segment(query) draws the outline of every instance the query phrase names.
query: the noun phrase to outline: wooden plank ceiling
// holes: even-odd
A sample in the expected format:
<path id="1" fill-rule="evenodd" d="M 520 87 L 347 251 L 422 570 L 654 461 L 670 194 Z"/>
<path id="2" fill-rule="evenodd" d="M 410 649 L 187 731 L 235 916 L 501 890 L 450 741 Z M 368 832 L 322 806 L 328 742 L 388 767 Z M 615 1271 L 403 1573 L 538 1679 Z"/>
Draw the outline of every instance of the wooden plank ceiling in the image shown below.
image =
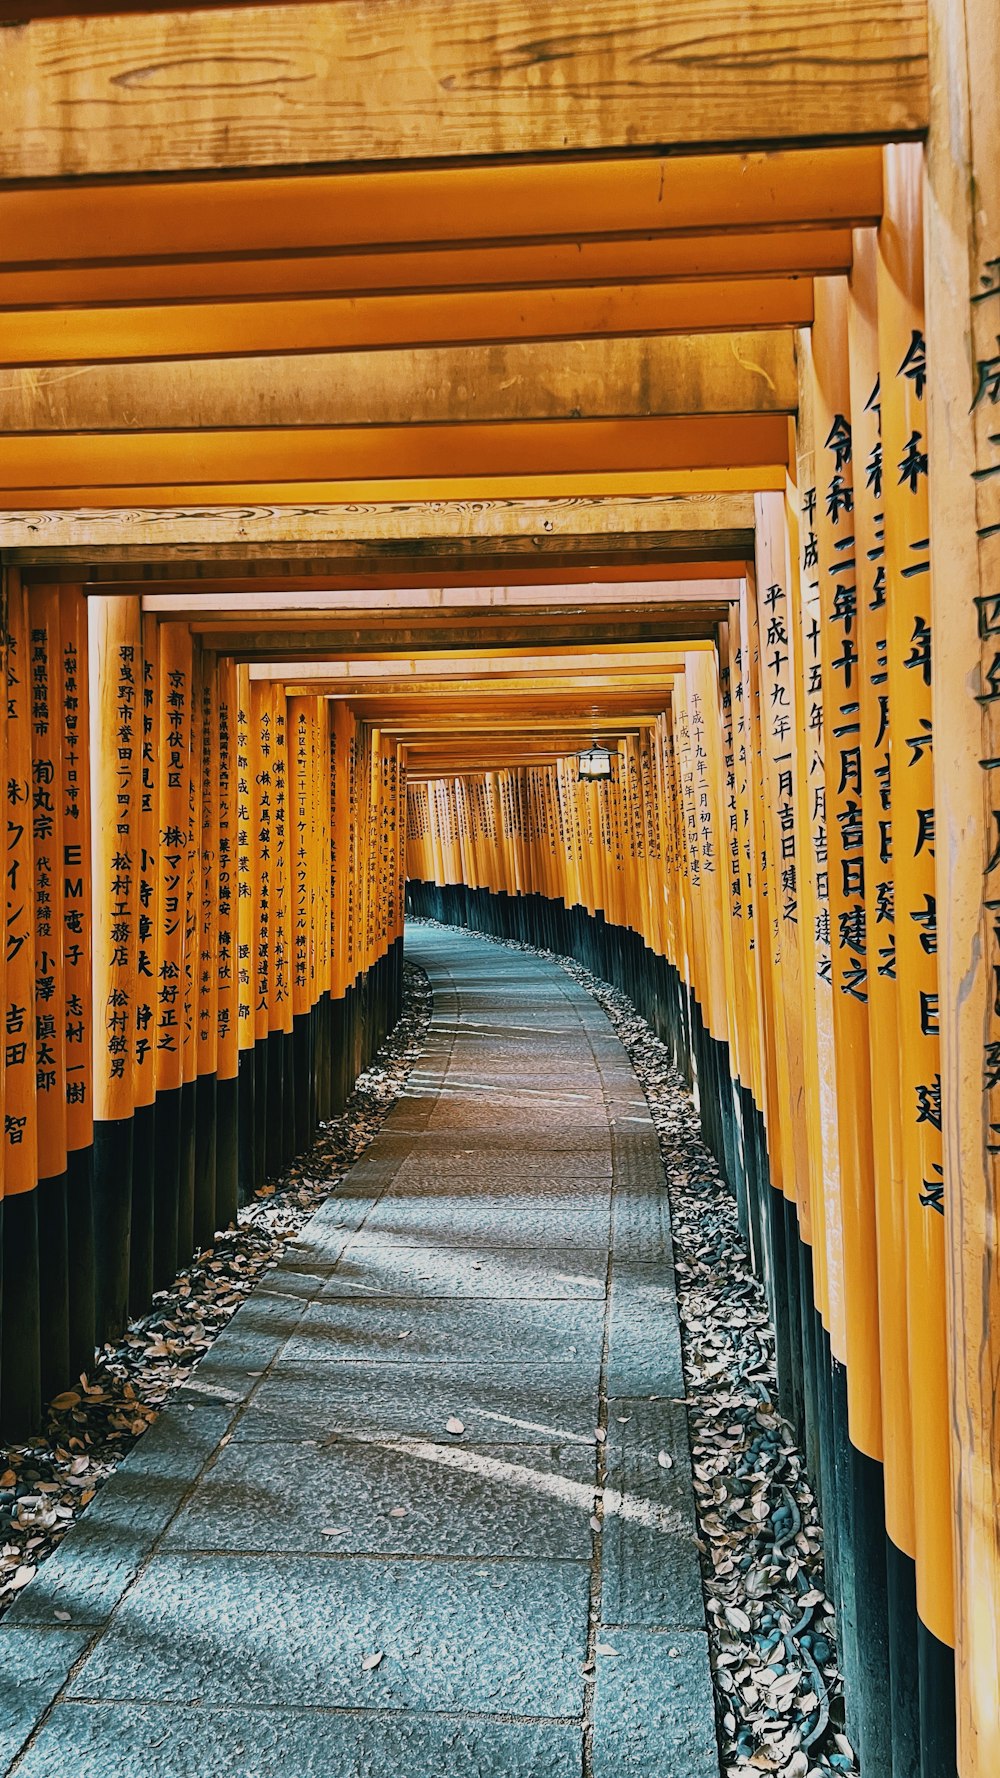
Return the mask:
<path id="1" fill-rule="evenodd" d="M 783 0 L 396 0 L 176 9 L 20 1 L 0 9 L 0 250 L 0 550 L 27 575 L 142 595 L 159 622 L 192 621 L 202 641 L 293 683 L 341 696 L 406 740 L 414 770 L 552 754 L 601 719 L 632 733 L 662 708 L 685 648 L 710 642 L 752 553 L 754 492 L 786 486 L 797 383 L 795 333 L 812 322 L 814 280 L 849 268 L 853 232 L 881 215 L 881 141 L 921 134 L 927 115 L 926 15 L 922 0 L 847 0 L 824 10 Z"/>

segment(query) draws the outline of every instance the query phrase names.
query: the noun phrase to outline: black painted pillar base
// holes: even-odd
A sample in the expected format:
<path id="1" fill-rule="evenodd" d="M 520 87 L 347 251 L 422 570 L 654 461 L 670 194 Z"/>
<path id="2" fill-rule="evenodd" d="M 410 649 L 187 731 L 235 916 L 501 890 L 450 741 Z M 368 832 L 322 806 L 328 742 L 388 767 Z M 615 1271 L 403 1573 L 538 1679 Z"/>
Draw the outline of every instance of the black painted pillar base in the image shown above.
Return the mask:
<path id="1" fill-rule="evenodd" d="M 239 1204 L 239 1086 L 238 1075 L 225 1079 L 216 1079 L 216 1122 L 216 1222 L 219 1229 L 229 1228 L 236 1222 Z"/>
<path id="2" fill-rule="evenodd" d="M 323 994 L 315 1010 L 318 1023 L 317 1058 L 316 1070 L 317 1078 L 317 1121 L 324 1124 L 333 1117 L 333 1014 L 334 1002 L 329 994 Z"/>
<path id="3" fill-rule="evenodd" d="M 73 1378 L 90 1369 L 94 1358 L 96 1312 L 93 1189 L 93 1147 L 70 1151 L 67 1162 L 67 1220 L 69 1251 L 72 1258 L 70 1273 L 69 1329 L 70 1371 Z"/>
<path id="4" fill-rule="evenodd" d="M 346 1014 L 346 997 L 329 996 L 327 1021 L 328 1025 L 327 1038 L 329 1049 L 329 1117 L 337 1117 L 342 1113 L 346 1098 L 345 1086 Z"/>
<path id="5" fill-rule="evenodd" d="M 858 1670 L 853 1694 L 848 1703 L 848 1713 L 855 1726 L 860 1764 L 867 1778 L 893 1778 L 892 1724 L 887 1581 L 885 1559 L 885 1509 L 882 1465 L 861 1452 L 849 1440 L 851 1493 L 849 1518 L 853 1528 L 855 1589 L 854 1616 L 857 1629 Z"/>
<path id="6" fill-rule="evenodd" d="M 283 1169 L 284 1157 L 283 1124 L 284 1068 L 284 1035 L 281 1031 L 271 1030 L 266 1041 L 266 1088 L 265 1099 L 266 1111 L 263 1136 L 263 1155 L 264 1177 L 269 1180 L 277 1179 Z"/>
<path id="7" fill-rule="evenodd" d="M 803 1358 L 804 1347 L 798 1252 L 800 1244 L 797 1213 L 794 1202 L 781 1194 L 784 1222 L 784 1247 L 785 1269 L 784 1289 L 788 1327 L 787 1341 L 790 1365 L 789 1374 L 789 1418 L 801 1446 L 805 1441 L 805 1420 Z"/>
<path id="8" fill-rule="evenodd" d="M 17 1441 L 36 1431 L 41 1415 L 40 1295 L 37 1192 L 33 1190 L 7 1196 L 3 1202 L 2 1303 L 3 1325 L 0 1343 L 0 1437 Z"/>
<path id="9" fill-rule="evenodd" d="M 954 1650 L 939 1641 L 918 1618 L 917 1623 L 921 1750 L 919 1778 L 956 1778 L 956 1683 Z"/>
<path id="10" fill-rule="evenodd" d="M 47 1401 L 65 1389 L 71 1377 L 69 1327 L 69 1275 L 70 1269 L 67 1210 L 67 1174 L 63 1173 L 39 1182 L 36 1189 L 38 1225 L 39 1281 L 40 1377 L 42 1400 Z"/>
<path id="11" fill-rule="evenodd" d="M 296 1015 L 292 1033 L 294 1081 L 294 1118 L 293 1141 L 294 1152 L 301 1153 L 308 1147 L 314 1126 L 314 1070 L 315 1036 L 314 1012 Z"/>
<path id="12" fill-rule="evenodd" d="M 764 1282 L 775 1332 L 778 1393 L 781 1412 L 791 1425 L 795 1425 L 795 1401 L 791 1336 L 791 1321 L 787 1297 L 788 1275 L 786 1252 L 785 1202 L 781 1192 L 772 1185 L 764 1205 L 764 1248 L 766 1259 Z"/>
<path id="13" fill-rule="evenodd" d="M 864 1580 L 858 1571 L 854 1527 L 852 1521 L 852 1456 L 848 1434 L 847 1376 L 845 1367 L 834 1357 L 831 1363 L 831 1413 L 833 1453 L 832 1485 L 827 1491 L 827 1516 L 833 1518 L 836 1526 L 837 1552 L 836 1591 L 835 1595 L 840 1661 L 845 1683 L 845 1701 L 848 1735 L 859 1740 L 856 1724 L 859 1686 L 863 1656 L 859 1645 L 856 1603 L 859 1580 Z"/>
<path id="14" fill-rule="evenodd" d="M 252 1190 L 258 1190 L 267 1180 L 267 1138 L 269 1114 L 269 1076 L 270 1053 L 268 1039 L 260 1036 L 255 1042 L 252 1050 L 254 1075 L 253 1105 L 252 1176 Z"/>
<path id="15" fill-rule="evenodd" d="M 798 1245 L 800 1303 L 803 1349 L 804 1443 L 807 1469 L 818 1504 L 822 1511 L 822 1458 L 820 1432 L 821 1400 L 818 1372 L 821 1357 L 817 1342 L 817 1318 L 815 1312 L 813 1257 L 810 1245 L 800 1238 Z"/>
<path id="16" fill-rule="evenodd" d="M 294 1031 L 283 1031 L 277 1034 L 280 1048 L 282 1089 L 281 1098 L 281 1163 L 279 1171 L 284 1171 L 298 1151 L 295 1138 L 295 1064 Z"/>
<path id="17" fill-rule="evenodd" d="M 177 1247 L 174 1272 L 187 1263 L 195 1249 L 195 1192 L 196 1080 L 184 1081 L 180 1091 L 180 1126 L 179 1187 L 177 1233 Z"/>
<path id="18" fill-rule="evenodd" d="M 211 1245 L 218 1225 L 216 1206 L 217 1133 L 216 1080 L 214 1072 L 199 1075 L 194 1085 L 194 1186 L 192 1251 L 198 1251 Z"/>
<path id="19" fill-rule="evenodd" d="M 129 1311 L 132 1316 L 143 1315 L 149 1307 L 154 1289 L 154 1241 L 157 1128 L 157 1111 L 155 1102 L 136 1108 L 133 1118 L 133 1140 L 129 1296 Z"/>
<path id="20" fill-rule="evenodd" d="M 892 1778 L 920 1778 L 920 1697 L 915 1562 L 886 1537 L 885 1560 L 887 1580 L 891 1726 L 893 1755 Z"/>
<path id="21" fill-rule="evenodd" d="M 814 1326 L 817 1352 L 816 1379 L 819 1408 L 819 1438 L 821 1455 L 819 1497 L 823 1510 L 824 1560 L 827 1591 L 835 1603 L 839 1596 L 839 1546 L 837 1521 L 832 1502 L 836 1481 L 835 1446 L 833 1426 L 833 1362 L 828 1332 L 818 1311 L 814 1309 Z"/>
<path id="22" fill-rule="evenodd" d="M 367 1013 L 364 976 L 359 976 L 351 989 L 350 1018 L 345 1101 L 349 1098 L 355 1082 L 364 1068 L 364 1050 Z"/>
<path id="23" fill-rule="evenodd" d="M 239 1202 L 244 1204 L 252 1197 L 255 1187 L 256 1087 L 256 1072 L 253 1047 L 239 1050 L 237 1085 L 237 1157 Z"/>
<path id="24" fill-rule="evenodd" d="M 164 1289 L 176 1274 L 179 1239 L 179 1211 L 181 1156 L 181 1104 L 183 1088 L 177 1087 L 158 1092 L 155 1108 L 154 1194 L 153 1207 L 153 1289 Z"/>
<path id="25" fill-rule="evenodd" d="M 126 1324 L 128 1308 L 134 1120 L 131 1116 L 125 1119 L 94 1122 L 94 1237 L 96 1292 L 95 1338 L 98 1346 L 117 1338 Z"/>

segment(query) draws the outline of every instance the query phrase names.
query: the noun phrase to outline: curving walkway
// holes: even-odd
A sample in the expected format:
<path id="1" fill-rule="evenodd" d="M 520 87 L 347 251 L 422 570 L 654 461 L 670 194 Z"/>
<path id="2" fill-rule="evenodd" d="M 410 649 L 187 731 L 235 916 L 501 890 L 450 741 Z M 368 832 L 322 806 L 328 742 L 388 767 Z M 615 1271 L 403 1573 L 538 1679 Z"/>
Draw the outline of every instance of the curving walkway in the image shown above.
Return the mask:
<path id="1" fill-rule="evenodd" d="M 630 1063 L 597 1004 L 554 965 L 462 935 L 419 926 L 408 934 L 408 951 L 431 975 L 435 1009 L 425 1054 L 380 1136 L 233 1321 L 0 1627 L 0 1770 L 40 1778 L 358 1778 L 719 1778 L 686 1437 L 667 1205 L 654 1130 Z"/>

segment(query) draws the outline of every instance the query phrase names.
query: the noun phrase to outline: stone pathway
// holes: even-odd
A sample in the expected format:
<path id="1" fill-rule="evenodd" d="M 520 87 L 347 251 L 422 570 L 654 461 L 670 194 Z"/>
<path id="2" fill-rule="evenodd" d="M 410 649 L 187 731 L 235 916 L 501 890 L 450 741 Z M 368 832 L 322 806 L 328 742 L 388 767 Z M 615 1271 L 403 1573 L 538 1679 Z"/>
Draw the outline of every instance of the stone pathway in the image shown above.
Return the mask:
<path id="1" fill-rule="evenodd" d="M 407 942 L 435 989 L 427 1048 L 380 1136 L 241 1310 L 0 1626 L 0 1771 L 31 1778 L 418 1778 L 719 1778 L 693 1509 L 667 1204 L 654 1129 L 632 1068 L 598 1004 L 554 965 L 459 934 L 417 927 Z"/>

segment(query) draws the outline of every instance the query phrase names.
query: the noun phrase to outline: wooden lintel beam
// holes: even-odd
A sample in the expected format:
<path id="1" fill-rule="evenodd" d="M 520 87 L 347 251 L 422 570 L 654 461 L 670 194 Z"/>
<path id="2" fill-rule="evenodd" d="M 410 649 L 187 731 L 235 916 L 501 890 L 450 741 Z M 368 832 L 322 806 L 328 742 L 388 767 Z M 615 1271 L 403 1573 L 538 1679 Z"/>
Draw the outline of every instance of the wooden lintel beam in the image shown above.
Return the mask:
<path id="1" fill-rule="evenodd" d="M 425 691 L 433 697 L 436 686 L 445 691 L 454 691 L 475 700 L 493 693 L 499 702 L 519 701 L 528 690 L 532 695 L 571 687 L 577 696 L 592 701 L 611 691 L 627 694 L 626 703 L 633 708 L 648 701 L 651 696 L 659 696 L 673 674 L 684 670 L 682 659 L 677 665 L 660 667 L 655 673 L 623 673 L 610 675 L 598 671 L 573 675 L 514 675 L 491 682 L 481 678 L 465 681 L 427 681 Z M 270 677 L 270 682 L 284 686 L 289 695 L 315 695 L 355 704 L 373 697 L 380 689 L 372 681 L 312 678 L 293 664 L 286 664 Z M 385 694 L 396 697 L 404 690 L 404 681 L 385 682 Z"/>
<path id="2" fill-rule="evenodd" d="M 615 625 L 676 625 L 705 619 L 705 615 L 726 610 L 740 582 L 693 582 L 689 597 L 679 600 L 668 597 L 621 602 L 612 597 L 594 600 L 588 597 L 528 606 L 513 601 L 494 608 L 485 602 L 428 609 L 390 601 L 382 608 L 266 613 L 232 608 L 221 614 L 210 611 L 204 618 L 187 600 L 182 607 L 143 598 L 143 609 L 167 621 L 183 618 L 208 647 L 223 651 L 240 639 L 251 647 L 271 645 L 272 651 L 313 645 L 313 639 L 337 638 L 328 652 L 341 652 L 341 638 L 356 637 L 360 645 L 395 646 L 404 630 L 428 646 L 442 646 L 431 639 L 443 631 L 476 629 L 491 637 L 514 628 L 525 635 L 545 632 L 555 626 L 584 627 L 589 637 L 601 626 L 613 640 Z"/>
<path id="3" fill-rule="evenodd" d="M 581 239 L 626 234 L 708 233 L 878 223 L 882 207 L 882 152 L 870 145 L 771 152 L 538 161 L 525 160 L 330 173 L 316 170 L 259 177 L 135 180 L 142 159 L 131 162 L 128 183 L 34 183 L 0 188 L 0 266 L 242 254 L 269 255 L 321 250 Z M 13 147 L 14 119 L 7 117 L 0 158 Z"/>
<path id="4" fill-rule="evenodd" d="M 651 696 L 658 696 L 673 674 L 684 671 L 682 656 L 679 662 L 646 672 L 625 669 L 613 674 L 601 670 L 574 674 L 555 672 L 549 675 L 526 672 L 492 679 L 487 675 L 465 680 L 426 680 L 428 695 L 433 695 L 436 687 L 475 699 L 492 689 L 500 703 L 518 702 L 526 692 L 551 691 L 570 686 L 578 696 L 592 700 L 610 690 L 627 694 L 626 702 L 632 707 L 646 703 Z M 380 682 L 371 680 L 313 677 L 306 670 L 307 665 L 286 663 L 266 676 L 268 682 L 284 686 L 289 695 L 316 695 L 353 704 L 378 694 Z M 401 681 L 381 682 L 387 695 L 398 697 L 405 683 Z"/>
<path id="5" fill-rule="evenodd" d="M 821 139 L 907 136 L 924 131 L 928 115 L 927 20 L 923 0 L 843 0 L 824 10 L 800 0 L 700 0 L 697 11 L 652 0 L 463 0 L 368 0 L 352 6 L 317 4 L 70 20 L 37 20 L 12 33 L 4 51 L 2 176 L 21 179 L 137 170 L 393 161 L 475 155 L 560 153 L 569 141 L 582 150 Z"/>
<path id="6" fill-rule="evenodd" d="M 426 696 L 405 697 L 352 692 L 352 707 L 359 716 L 378 725 L 405 726 L 418 718 L 464 724 L 473 719 L 500 720 L 508 711 L 524 722 L 555 717 L 566 721 L 590 719 L 598 712 L 605 718 L 639 715 L 661 707 L 659 700 L 669 691 L 670 681 L 665 678 L 652 687 L 609 686 L 587 687 L 582 693 L 573 681 L 565 681 L 559 689 L 518 686 L 515 691 L 482 685 L 457 694 L 452 687 Z"/>
<path id="7" fill-rule="evenodd" d="M 249 665 L 250 682 L 280 681 L 284 676 L 303 681 L 311 679 L 336 686 L 349 695 L 353 685 L 366 684 L 373 686 L 434 682 L 446 687 L 453 681 L 522 680 L 525 676 L 546 679 L 578 675 L 613 679 L 621 674 L 647 677 L 682 666 L 685 653 L 707 645 L 704 638 L 676 643 L 636 643 L 619 646 L 607 642 L 599 651 L 579 642 L 573 645 L 497 646 L 398 657 L 388 654 L 356 659 L 349 657 L 290 661 L 276 657 Z"/>
<path id="8" fill-rule="evenodd" d="M 0 366 L 63 366 L 155 360 L 235 359 L 284 354 L 349 353 L 385 348 L 539 341 L 810 326 L 813 318 L 812 282 L 810 278 L 773 276 L 743 279 L 539 288 L 528 291 L 472 291 L 262 299 L 143 306 L 0 311 Z"/>
<path id="9" fill-rule="evenodd" d="M 469 712 L 460 718 L 432 723 L 423 728 L 393 721 L 377 713 L 363 712 L 361 719 L 415 748 L 459 749 L 482 746 L 485 739 L 507 745 L 524 740 L 551 746 L 554 737 L 583 735 L 592 739 L 595 724 L 622 732 L 641 732 L 655 721 L 663 702 L 648 700 L 595 711 L 586 707 L 570 710 L 545 722 L 530 724 L 517 716 L 486 713 L 486 720 L 480 713 L 477 721 Z"/>
<path id="10" fill-rule="evenodd" d="M 506 565 L 508 570 L 567 560 L 598 563 L 682 553 L 752 556 L 754 517 L 752 494 L 729 493 L 643 498 L 583 497 L 578 490 L 571 498 L 499 498 L 473 505 L 462 502 L 291 503 L 239 508 L 193 503 L 183 510 L 134 503 L 121 510 L 77 507 L 60 510 L 0 512 L 0 544 L 6 559 L 26 565 L 57 560 L 98 568 L 103 564 L 138 564 L 195 578 L 216 576 L 223 562 L 227 572 L 253 578 L 256 573 L 273 574 L 275 562 L 298 565 L 301 573 L 375 573 L 388 568 L 425 577 L 430 560 L 444 569 L 478 572 L 478 564 Z"/>
<path id="11" fill-rule="evenodd" d="M 345 426 L 143 433 L 3 434 L 0 438 L 0 486 L 10 492 L 45 487 L 59 492 L 87 482 L 125 489 L 141 485 L 239 484 L 259 480 L 278 484 L 322 477 L 330 482 L 411 478 L 422 480 L 643 472 L 783 466 L 789 461 L 789 424 L 783 415 L 738 415 L 653 419 L 572 420 L 397 426 Z"/>
<path id="12" fill-rule="evenodd" d="M 561 467 L 552 471 L 411 476 L 355 479 L 222 481 L 76 483 L 0 486 L 0 511 L 39 514 L 96 505 L 108 510 L 160 504 L 188 510 L 197 503 L 235 508 L 322 505 L 344 500 L 361 504 L 463 502 L 479 505 L 499 500 L 581 498 L 610 500 L 699 496 L 784 490 L 787 470 L 787 444 L 778 457 L 764 447 L 761 462 L 733 467 L 726 464 L 655 469 L 597 470 Z M 728 456 L 727 448 L 719 443 L 718 455 Z"/>
<path id="13" fill-rule="evenodd" d="M 502 713 L 507 706 L 521 718 L 585 715 L 596 701 L 606 711 L 622 712 L 634 706 L 635 690 L 616 681 L 583 687 L 573 677 L 548 678 L 543 682 L 537 678 L 529 687 L 519 682 L 513 690 L 499 681 L 458 683 L 429 681 L 420 685 L 395 685 L 351 692 L 355 708 L 367 718 L 403 722 L 419 717 L 436 718 L 455 717 L 464 720 L 469 714 Z"/>
<path id="14" fill-rule="evenodd" d="M 235 578 L 173 571 L 193 568 L 196 564 L 152 562 L 142 568 L 133 563 L 80 565 L 55 552 L 47 559 L 35 551 L 37 559 L 21 568 L 24 584 L 55 583 L 81 585 L 85 595 L 117 593 L 155 599 L 149 588 L 189 588 L 186 592 L 163 591 L 163 599 L 177 598 L 177 610 L 190 606 L 193 615 L 226 616 L 226 604 L 245 599 L 250 610 L 256 597 L 289 599 L 288 609 L 315 610 L 317 598 L 323 598 L 323 608 L 349 594 L 344 608 L 375 607 L 402 591 L 413 591 L 415 577 L 423 573 L 434 591 L 459 593 L 467 587 L 530 594 L 544 591 L 548 586 L 599 586 L 609 593 L 619 585 L 671 583 L 678 588 L 713 580 L 738 587 L 748 550 L 740 544 L 726 560 L 706 556 L 698 549 L 679 548 L 677 554 L 647 552 L 651 559 L 624 558 L 619 562 L 582 564 L 569 560 L 525 570 L 483 561 L 478 568 L 451 571 L 430 561 L 406 574 L 388 571 L 353 575 L 332 571 L 302 576 L 300 560 L 289 559 L 284 573 L 276 573 L 274 560 L 265 571 Z M 441 600 L 442 606 L 463 601 Z"/>
<path id="15" fill-rule="evenodd" d="M 575 645 L 582 640 L 596 648 L 616 641 L 640 643 L 667 641 L 681 643 L 711 637 L 728 608 L 718 605 L 638 620 L 625 616 L 609 622 L 583 613 L 529 626 L 517 621 L 493 625 L 457 621 L 447 625 L 420 627 L 396 623 L 391 630 L 345 626 L 273 631 L 206 630 L 197 625 L 200 642 L 209 650 L 232 655 L 242 663 L 275 658 L 301 660 L 342 655 L 356 659 L 384 657 L 387 652 L 404 656 L 416 649 L 444 649 L 486 646 L 517 646 L 529 639 L 532 645 Z"/>
<path id="16" fill-rule="evenodd" d="M 362 685 L 347 687 L 319 679 L 302 679 L 292 670 L 274 679 L 274 685 L 283 685 L 288 696 L 325 697 L 332 702 L 365 708 L 371 689 Z M 622 703 L 609 704 L 610 713 L 621 716 L 621 709 L 642 709 L 653 701 L 658 710 L 674 673 L 663 670 L 657 676 L 621 681 L 630 695 Z M 537 679 L 527 686 L 524 681 L 509 680 L 496 683 L 492 708 L 505 709 L 529 693 L 534 697 L 567 681 Z M 582 676 L 574 682 L 579 696 L 601 708 L 609 689 L 609 681 L 597 674 L 592 679 Z M 464 698 L 482 700 L 482 708 L 489 708 L 489 690 L 478 681 L 456 689 Z M 377 712 L 369 717 L 377 728 Z"/>
<path id="17" fill-rule="evenodd" d="M 235 254 L 224 257 L 121 259 L 102 263 L 63 261 L 25 267 L 0 265 L 0 308 L 71 307 L 265 297 L 334 296 L 360 292 L 506 289 L 673 280 L 759 277 L 777 274 L 808 276 L 844 274 L 851 268 L 853 242 L 850 227 L 796 228 L 685 234 L 611 235 L 570 240 L 505 241 L 489 244 L 314 253 L 297 251 L 271 255 Z"/>
<path id="18" fill-rule="evenodd" d="M 365 590 L 375 595 L 411 587 L 420 575 L 437 587 L 459 591 L 474 583 L 496 588 L 541 589 L 552 583 L 617 585 L 626 579 L 628 583 L 742 578 L 745 564 L 752 558 L 752 533 L 723 533 L 711 544 L 696 537 L 613 551 L 603 539 L 593 539 L 593 554 L 589 557 L 582 538 L 578 553 L 566 548 L 539 555 L 536 567 L 520 567 L 520 559 L 484 549 L 477 557 L 470 552 L 466 569 L 451 566 L 455 556 L 445 553 L 443 561 L 431 551 L 408 558 L 405 572 L 376 566 L 380 558 L 358 552 L 362 566 L 356 574 L 344 573 L 344 562 L 316 563 L 314 573 L 301 574 L 302 557 L 269 556 L 264 563 L 244 565 L 261 571 L 232 577 L 211 574 L 212 563 L 197 564 L 189 559 L 115 562 L 94 560 L 80 548 L 0 552 L 4 559 L 32 558 L 20 566 L 25 583 L 53 580 L 83 585 L 85 592 L 146 595 L 150 588 L 185 589 L 179 598 L 204 599 L 209 610 L 215 599 L 231 596 L 252 597 L 259 589 L 274 596 L 287 591 L 306 600 L 320 589 L 325 593 Z"/>
<path id="19" fill-rule="evenodd" d="M 143 611 L 164 617 L 187 618 L 195 629 L 247 624 L 308 626 L 320 621 L 361 621 L 362 616 L 381 624 L 395 624 L 403 613 L 409 622 L 440 622 L 447 618 L 502 622 L 515 612 L 527 622 L 546 621 L 559 613 L 587 611 L 601 617 L 620 612 L 628 616 L 655 615 L 693 605 L 731 603 L 739 600 L 741 583 L 728 564 L 721 573 L 699 571 L 686 563 L 683 575 L 668 563 L 632 578 L 586 580 L 584 569 L 577 580 L 562 585 L 555 575 L 546 583 L 404 585 L 326 587 L 321 590 L 256 590 L 252 583 L 231 593 L 199 584 L 187 590 L 149 590 L 146 582 L 125 583 L 141 597 Z M 105 582 L 86 584 L 84 591 L 107 590 Z M 45 570 L 36 570 L 36 581 Z"/>
<path id="20" fill-rule="evenodd" d="M 0 380 L 0 432 L 142 431 L 189 428 L 295 427 L 337 424 L 447 423 L 546 418 L 647 416 L 796 411 L 797 381 L 793 336 L 789 330 L 750 331 L 578 340 L 555 348 L 551 343 L 457 346 L 260 358 L 82 366 L 71 378 L 52 368 L 11 371 Z M 0 316 L 0 337 L 11 317 Z"/>
<path id="21" fill-rule="evenodd" d="M 407 782 L 416 784 L 483 774 L 518 767 L 540 767 L 557 764 L 566 752 L 535 750 L 528 756 L 523 750 L 507 754 L 492 750 L 486 753 L 470 754 L 453 761 L 429 759 L 420 766 L 407 764 Z"/>

